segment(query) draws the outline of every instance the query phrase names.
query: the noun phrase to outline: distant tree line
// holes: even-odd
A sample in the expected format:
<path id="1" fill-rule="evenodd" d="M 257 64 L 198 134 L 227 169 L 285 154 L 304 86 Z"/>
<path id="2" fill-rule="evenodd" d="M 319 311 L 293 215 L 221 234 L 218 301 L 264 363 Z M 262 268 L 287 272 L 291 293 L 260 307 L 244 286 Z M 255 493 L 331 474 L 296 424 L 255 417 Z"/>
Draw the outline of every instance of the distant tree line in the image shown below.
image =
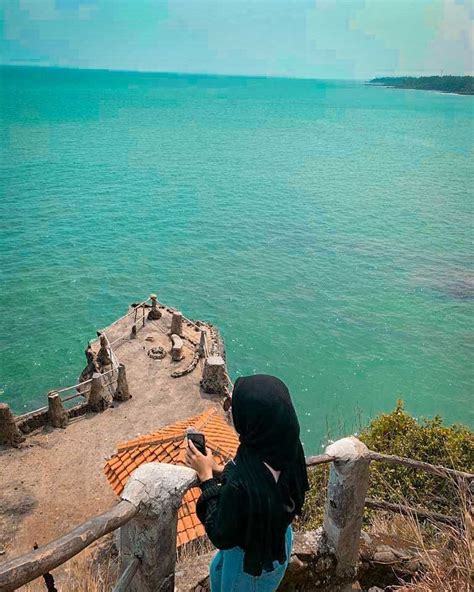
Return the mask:
<path id="1" fill-rule="evenodd" d="M 444 92 L 470 95 L 474 94 L 474 76 L 424 76 L 422 77 L 381 77 L 370 80 L 370 83 L 382 85 L 391 87 L 407 89 L 434 90 Z"/>

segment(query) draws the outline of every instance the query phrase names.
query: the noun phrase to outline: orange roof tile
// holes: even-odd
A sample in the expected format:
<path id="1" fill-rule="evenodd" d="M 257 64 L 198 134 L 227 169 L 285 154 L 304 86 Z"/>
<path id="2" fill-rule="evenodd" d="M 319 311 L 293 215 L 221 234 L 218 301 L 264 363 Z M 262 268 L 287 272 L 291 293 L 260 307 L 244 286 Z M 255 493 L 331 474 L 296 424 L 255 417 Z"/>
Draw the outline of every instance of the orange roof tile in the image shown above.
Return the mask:
<path id="1" fill-rule="evenodd" d="M 105 475 L 117 496 L 121 494 L 130 475 L 137 467 L 146 462 L 159 462 L 180 465 L 184 465 L 185 451 L 185 429 L 192 426 L 205 434 L 207 447 L 211 450 L 214 457 L 218 463 L 224 463 L 234 457 L 239 444 L 238 436 L 233 429 L 219 413 L 216 409 L 211 408 L 201 414 L 165 427 L 156 432 L 139 437 L 129 441 L 120 443 L 117 447 L 117 453 L 108 460 L 104 468 Z M 200 495 L 200 488 L 194 487 L 186 492 L 178 511 L 177 542 L 178 547 L 204 535 L 205 531 L 198 519 L 196 513 L 196 502 Z"/>

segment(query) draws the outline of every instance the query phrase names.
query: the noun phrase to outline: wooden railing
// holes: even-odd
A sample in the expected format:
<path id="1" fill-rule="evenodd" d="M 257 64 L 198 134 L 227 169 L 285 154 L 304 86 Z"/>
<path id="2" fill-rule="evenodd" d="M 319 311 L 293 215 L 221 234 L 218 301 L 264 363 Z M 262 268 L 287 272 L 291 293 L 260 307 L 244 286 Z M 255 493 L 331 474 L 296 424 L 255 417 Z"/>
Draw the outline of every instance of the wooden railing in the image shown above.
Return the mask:
<path id="1" fill-rule="evenodd" d="M 69 560 L 101 537 L 117 529 L 130 520 L 137 513 L 137 508 L 126 501 L 121 501 L 116 506 L 104 513 L 94 517 L 75 528 L 63 536 L 31 552 L 0 566 L 0 588 L 2 592 L 12 590 L 52 570 Z"/>
<path id="2" fill-rule="evenodd" d="M 195 472 L 188 468 L 156 463 L 141 465 L 131 476 L 122 495 L 122 500 L 114 508 L 89 520 L 58 539 L 31 552 L 0 565 L 0 592 L 10 592 L 63 564 L 103 536 L 120 528 L 120 574 L 113 592 L 149 592 L 153 591 L 170 592 L 174 589 L 177 511 L 186 490 L 198 483 Z M 368 450 L 364 444 L 354 437 L 348 437 L 329 445 L 325 454 L 307 457 L 306 463 L 309 468 L 324 464 L 331 464 L 323 528 L 328 542 L 336 556 L 336 576 L 350 580 L 354 575 L 358 557 L 361 526 L 365 507 L 413 515 L 423 519 L 456 524 L 459 517 L 428 512 L 367 497 L 370 462 L 381 462 L 403 466 L 431 473 L 439 477 L 469 483 L 474 479 L 472 474 L 407 458 L 382 454 Z M 229 397 L 232 383 L 212 333 L 210 340 L 205 326 L 195 323 L 176 310 L 157 303 L 156 295 L 136 305 L 131 311 L 106 328 L 121 328 L 120 321 L 131 319 L 126 332 L 110 339 L 105 330 L 97 333 L 105 339 L 112 362 L 112 372 L 117 372 L 116 396 L 124 400 L 129 396 L 124 367 L 119 361 L 113 349 L 121 340 L 134 334 L 146 323 L 147 311 L 163 309 L 172 314 L 170 330 L 160 325 L 158 329 L 169 334 L 182 335 L 182 322 L 186 323 L 199 334 L 199 341 L 189 340 L 198 357 L 203 362 L 201 386 L 205 391 Z M 53 425 L 64 428 L 64 411 L 60 397 L 65 388 L 50 393 L 46 410 Z M 89 380 L 88 405 L 101 409 L 105 374 L 96 374 Z M 11 430 L 12 440 L 19 437 L 18 426 L 7 405 L 0 404 L 0 424 Z"/>
<path id="3" fill-rule="evenodd" d="M 176 551 L 176 532 L 177 512 L 184 492 L 197 484 L 196 472 L 184 467 L 155 463 L 141 465 L 131 476 L 122 495 L 122 501 L 110 510 L 89 520 L 58 539 L 27 554 L 3 563 L 0 567 L 0 592 L 10 592 L 59 566 L 108 533 L 120 528 L 120 552 L 121 574 L 113 592 L 149 592 L 157 590 L 164 592 L 173 592 Z M 470 484 L 474 478 L 472 474 L 411 459 L 371 452 L 354 436 L 337 441 L 328 447 L 325 454 L 308 457 L 306 461 L 308 468 L 331 463 L 323 529 L 336 558 L 336 576 L 350 580 L 355 576 L 364 507 L 368 507 L 401 513 L 409 513 L 423 519 L 455 524 L 460 518 L 432 513 L 372 499 L 366 497 L 370 462 L 385 462 L 409 467 Z"/>
<path id="4" fill-rule="evenodd" d="M 48 394 L 48 404 L 40 408 L 15 417 L 7 403 L 0 403 L 0 444 L 16 446 L 25 440 L 25 435 L 50 423 L 54 427 L 66 427 L 69 420 L 90 411 L 99 411 L 106 407 L 110 399 L 122 401 L 129 397 L 124 364 L 120 363 L 116 350 L 127 340 L 133 337 L 150 322 L 162 332 L 172 336 L 175 344 L 172 350 L 172 356 L 175 361 L 182 359 L 184 346 L 189 348 L 194 352 L 193 359 L 187 367 L 175 370 L 170 376 L 177 378 L 192 371 L 201 360 L 203 377 L 202 385 L 205 392 L 214 393 L 228 398 L 232 387 L 232 382 L 227 372 L 217 344 L 207 333 L 212 330 L 210 326 L 203 323 L 197 323 L 186 317 L 180 312 L 159 302 L 153 293 L 148 299 L 132 305 L 131 310 L 113 322 L 107 328 L 96 331 L 106 355 L 111 362 L 106 371 L 86 373 L 87 379 L 70 386 L 53 389 Z M 161 316 L 163 310 L 171 315 L 171 328 L 154 321 L 152 312 L 156 313 L 155 320 Z M 183 322 L 198 334 L 196 340 L 188 335 L 181 340 Z M 73 407 L 64 405 L 75 399 L 83 399 Z"/>

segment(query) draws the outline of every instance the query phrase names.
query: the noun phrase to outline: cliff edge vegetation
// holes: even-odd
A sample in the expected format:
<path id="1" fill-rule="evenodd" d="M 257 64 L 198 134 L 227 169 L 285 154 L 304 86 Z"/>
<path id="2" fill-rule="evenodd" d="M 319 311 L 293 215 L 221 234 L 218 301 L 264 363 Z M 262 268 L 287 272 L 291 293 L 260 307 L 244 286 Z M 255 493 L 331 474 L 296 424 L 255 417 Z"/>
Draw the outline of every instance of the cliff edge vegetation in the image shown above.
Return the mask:
<path id="1" fill-rule="evenodd" d="M 403 401 L 399 400 L 393 412 L 375 417 L 357 436 L 364 442 L 371 451 L 415 459 L 433 464 L 468 472 L 474 472 L 474 432 L 467 427 L 455 424 L 447 427 L 440 416 L 429 419 L 418 419 L 411 416 L 404 408 Z M 432 512 L 455 515 L 459 513 L 459 493 L 457 484 L 453 481 L 442 479 L 432 474 L 407 467 L 382 463 L 371 463 L 368 496 L 396 503 L 400 503 Z M 314 468 L 310 473 L 311 489 L 307 497 L 304 519 L 304 527 L 315 528 L 321 525 L 323 516 L 329 470 L 328 465 Z M 370 520 L 371 511 L 367 511 L 367 521 Z"/>
<path id="2" fill-rule="evenodd" d="M 406 89 L 427 90 L 467 95 L 474 95 L 474 76 L 423 76 L 421 77 L 381 77 L 370 80 L 370 84 L 374 84 L 379 85 L 396 88 Z"/>
<path id="3" fill-rule="evenodd" d="M 378 565 L 379 571 L 371 574 L 372 581 L 368 584 L 362 580 L 368 576 L 361 573 L 363 590 L 377 584 L 377 590 L 397 590 L 404 592 L 468 592 L 472 589 L 472 551 L 474 543 L 474 518 L 472 512 L 472 494 L 466 486 L 453 479 L 444 479 L 429 473 L 404 466 L 372 462 L 370 469 L 368 497 L 385 500 L 403 506 L 457 517 L 457 524 L 445 524 L 418 519 L 415 513 L 405 514 L 366 509 L 364 521 L 365 532 L 383 542 L 386 549 L 410 550 L 413 569 L 407 563 L 402 571 L 397 571 L 395 564 L 387 564 L 388 571 L 382 571 L 383 561 Z M 460 425 L 445 426 L 440 416 L 431 419 L 416 419 L 406 412 L 402 401 L 398 401 L 395 411 L 374 418 L 358 435 L 371 451 L 415 459 L 437 465 L 472 473 L 474 465 L 474 432 L 468 428 Z M 322 465 L 310 471 L 310 489 L 300 527 L 311 530 L 322 524 L 329 471 L 328 465 Z"/>

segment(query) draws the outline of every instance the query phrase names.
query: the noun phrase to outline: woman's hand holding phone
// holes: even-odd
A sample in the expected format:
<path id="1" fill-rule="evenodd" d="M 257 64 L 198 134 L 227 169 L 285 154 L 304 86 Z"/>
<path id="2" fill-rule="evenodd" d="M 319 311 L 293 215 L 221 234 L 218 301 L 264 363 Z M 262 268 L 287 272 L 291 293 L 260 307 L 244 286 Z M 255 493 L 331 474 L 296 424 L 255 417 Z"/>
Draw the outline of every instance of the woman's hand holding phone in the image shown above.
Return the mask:
<path id="1" fill-rule="evenodd" d="M 211 451 L 206 447 L 206 455 L 202 454 L 196 447 L 192 441 L 186 437 L 187 445 L 185 461 L 188 466 L 196 471 L 200 480 L 205 481 L 213 477 L 213 469 L 216 463 L 213 458 Z"/>

